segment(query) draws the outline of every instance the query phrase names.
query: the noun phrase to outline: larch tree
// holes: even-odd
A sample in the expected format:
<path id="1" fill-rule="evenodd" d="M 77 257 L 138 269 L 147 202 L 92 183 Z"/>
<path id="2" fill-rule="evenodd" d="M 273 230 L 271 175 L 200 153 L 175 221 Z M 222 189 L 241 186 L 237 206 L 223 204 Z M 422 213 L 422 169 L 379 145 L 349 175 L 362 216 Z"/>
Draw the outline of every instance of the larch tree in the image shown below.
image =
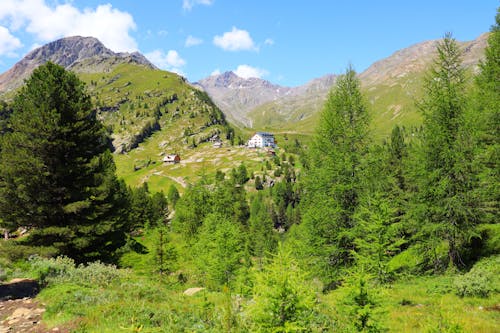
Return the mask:
<path id="1" fill-rule="evenodd" d="M 498 162 L 500 151 L 500 8 L 498 8 L 495 23 L 492 27 L 488 40 L 488 45 L 485 51 L 485 60 L 479 65 L 480 71 L 476 78 L 474 112 L 478 126 L 477 145 L 478 151 L 477 160 L 481 167 L 481 183 L 480 187 L 481 191 L 481 209 L 484 217 L 483 220 L 488 223 L 495 223 L 498 217 L 499 212 L 500 192 L 500 170 L 498 166 Z"/>
<path id="2" fill-rule="evenodd" d="M 468 105 L 466 89 L 466 76 L 461 60 L 461 52 L 455 40 L 448 33 L 437 47 L 437 56 L 426 78 L 424 85 L 425 96 L 419 105 L 424 115 L 424 129 L 420 160 L 422 168 L 419 178 L 419 190 L 416 196 L 418 204 L 414 207 L 421 234 L 421 238 L 424 242 L 426 255 L 434 269 L 444 269 L 449 263 L 454 266 L 462 265 L 460 250 L 470 236 L 477 219 L 475 212 L 476 199 L 473 191 L 476 179 L 472 161 L 473 153 L 470 129 L 466 124 L 465 115 Z M 443 240 L 446 244 L 448 260 L 440 252 Z"/>
<path id="3" fill-rule="evenodd" d="M 96 259 L 109 259 L 117 248 L 123 245 L 126 238 L 124 232 L 128 223 L 128 217 L 123 210 L 127 203 L 127 190 L 123 182 L 118 181 L 115 175 L 115 166 L 109 149 L 110 141 L 105 129 L 98 119 L 89 97 L 84 90 L 84 84 L 72 73 L 66 71 L 61 67 L 49 62 L 35 70 L 13 101 L 11 115 L 8 120 L 9 131 L 2 136 L 0 154 L 0 216 L 7 223 L 33 228 L 28 239 L 32 245 L 52 247 L 56 252 L 68 255 L 80 261 Z"/>
<path id="4" fill-rule="evenodd" d="M 351 264 L 353 260 L 352 253 L 354 249 L 354 237 L 353 228 L 355 224 L 354 214 L 359 204 L 359 200 L 363 185 L 361 168 L 364 157 L 367 151 L 367 141 L 369 117 L 360 89 L 360 83 L 353 68 L 348 68 L 345 74 L 339 77 L 325 104 L 311 149 L 309 167 L 306 174 L 303 193 L 301 234 L 305 235 L 306 247 L 310 253 L 305 254 L 314 260 L 307 260 L 318 268 L 324 277 L 328 279 L 332 278 L 336 268 Z"/>

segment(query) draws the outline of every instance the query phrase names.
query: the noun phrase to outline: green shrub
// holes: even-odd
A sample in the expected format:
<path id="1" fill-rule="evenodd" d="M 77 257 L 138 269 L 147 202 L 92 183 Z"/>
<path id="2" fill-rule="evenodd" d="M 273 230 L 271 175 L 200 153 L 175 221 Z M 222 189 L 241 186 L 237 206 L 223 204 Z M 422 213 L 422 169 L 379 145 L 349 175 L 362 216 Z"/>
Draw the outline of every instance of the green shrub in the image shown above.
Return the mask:
<path id="1" fill-rule="evenodd" d="M 115 266 L 104 264 L 98 261 L 83 265 L 75 266 L 75 262 L 70 258 L 62 256 L 55 258 L 46 259 L 34 255 L 29 261 L 34 276 L 39 280 L 42 285 L 46 285 L 64 283 L 70 283 L 82 286 L 96 286 L 105 287 L 118 280 L 123 274 Z"/>
<path id="2" fill-rule="evenodd" d="M 487 297 L 492 293 L 500 292 L 500 256 L 497 255 L 483 259 L 476 263 L 472 269 L 467 273 L 456 278 L 454 282 L 455 293 L 462 297 L 468 296 Z"/>

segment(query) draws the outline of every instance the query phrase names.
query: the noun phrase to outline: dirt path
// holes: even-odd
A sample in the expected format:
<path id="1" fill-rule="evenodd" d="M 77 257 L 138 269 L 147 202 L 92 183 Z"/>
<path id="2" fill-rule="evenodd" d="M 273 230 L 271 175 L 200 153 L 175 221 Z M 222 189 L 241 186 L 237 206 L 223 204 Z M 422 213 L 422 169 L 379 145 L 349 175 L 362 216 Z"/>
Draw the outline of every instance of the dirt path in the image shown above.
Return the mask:
<path id="1" fill-rule="evenodd" d="M 28 279 L 14 279 L 8 283 L 0 285 L 0 333 L 43 333 L 48 332 L 53 333 L 57 332 L 62 333 L 69 332 L 69 329 L 62 329 L 57 327 L 49 330 L 41 323 L 42 315 L 45 311 L 43 305 L 33 299 L 39 291 L 39 286 L 36 281 Z"/>

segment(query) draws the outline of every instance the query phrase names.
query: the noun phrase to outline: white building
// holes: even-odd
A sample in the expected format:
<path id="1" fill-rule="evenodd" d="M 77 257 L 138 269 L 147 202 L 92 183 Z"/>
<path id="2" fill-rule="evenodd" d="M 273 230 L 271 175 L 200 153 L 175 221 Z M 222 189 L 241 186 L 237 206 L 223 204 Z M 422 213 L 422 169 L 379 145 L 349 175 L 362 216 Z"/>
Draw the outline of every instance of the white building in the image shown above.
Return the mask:
<path id="1" fill-rule="evenodd" d="M 260 147 L 258 148 L 267 147 L 274 147 L 276 146 L 273 134 L 265 132 L 258 132 L 254 134 L 254 136 L 248 141 L 247 145 L 249 148 L 253 148 Z"/>

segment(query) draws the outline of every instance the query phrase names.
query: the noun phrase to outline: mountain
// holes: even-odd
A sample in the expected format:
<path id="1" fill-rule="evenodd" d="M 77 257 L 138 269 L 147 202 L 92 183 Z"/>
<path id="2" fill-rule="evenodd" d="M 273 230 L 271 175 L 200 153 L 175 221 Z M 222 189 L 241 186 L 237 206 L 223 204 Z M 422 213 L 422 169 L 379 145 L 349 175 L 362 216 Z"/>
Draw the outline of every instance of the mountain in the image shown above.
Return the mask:
<path id="1" fill-rule="evenodd" d="M 237 77 L 234 73 L 226 73 L 199 81 L 199 83 L 225 113 L 245 120 L 240 122 L 255 129 L 309 133 L 313 132 L 316 126 L 319 113 L 329 92 L 335 81 L 336 75 L 329 75 L 313 80 L 302 86 L 296 87 L 281 87 L 260 79 L 245 79 Z M 386 58 L 376 62 L 359 75 L 365 94 L 371 106 L 373 130 L 378 137 L 383 137 L 389 134 L 395 124 L 412 126 L 420 123 L 420 116 L 415 107 L 415 100 L 419 98 L 423 76 L 436 54 L 435 48 L 438 39 L 419 43 L 398 51 Z M 487 33 L 472 41 L 458 43 L 463 51 L 463 65 L 474 71 L 483 55 L 487 42 Z M 249 82 L 259 82 L 259 85 L 248 89 Z"/>
<path id="2" fill-rule="evenodd" d="M 108 49 L 96 38 L 75 36 L 57 40 L 32 51 L 5 73 L 0 75 L 0 93 L 7 100 L 36 67 L 46 62 L 51 61 L 75 72 L 86 85 L 100 118 L 111 134 L 114 148 L 116 153 L 126 153 L 138 147 L 138 145 L 157 133 L 162 137 L 162 147 L 156 147 L 156 151 L 167 149 L 180 152 L 189 146 L 194 146 L 219 134 L 225 138 L 230 129 L 225 120 L 224 114 L 220 111 L 205 93 L 187 83 L 185 79 L 175 74 L 158 69 L 139 53 L 116 53 Z"/>
<path id="3" fill-rule="evenodd" d="M 152 69 L 156 67 L 151 63 L 141 54 L 137 52 L 131 53 L 115 53 L 104 46 L 98 39 L 91 37 L 86 37 L 74 36 L 60 39 L 33 50 L 6 72 L 0 75 L 0 94 L 13 90 L 20 86 L 36 67 L 49 61 L 76 72 L 101 72 L 108 71 L 115 66 L 121 63 L 132 63 L 145 66 Z"/>
<path id="4" fill-rule="evenodd" d="M 271 130 L 280 129 L 291 131 L 297 131 L 303 133 L 311 133 L 315 124 L 309 124 L 304 127 L 302 125 L 306 124 L 312 120 L 311 116 L 321 109 L 331 88 L 336 81 L 337 75 L 329 74 L 320 78 L 316 78 L 301 86 L 290 88 L 290 93 L 286 96 L 280 97 L 266 103 L 260 105 L 250 111 L 248 115 L 254 127 L 261 129 L 267 129 Z M 300 129 L 294 126 L 298 123 L 302 124 Z"/>
<path id="5" fill-rule="evenodd" d="M 359 75 L 366 96 L 369 102 L 372 115 L 372 128 L 377 137 L 383 138 L 389 135 L 394 125 L 415 126 L 421 124 L 421 114 L 416 107 L 416 102 L 422 97 L 422 87 L 425 75 L 428 69 L 436 55 L 436 45 L 440 40 L 434 40 L 420 43 L 398 51 L 390 56 L 375 63 Z M 463 54 L 463 66 L 471 72 L 477 71 L 477 65 L 483 57 L 487 42 L 487 34 L 483 34 L 474 40 L 466 42 L 458 42 Z"/>
<path id="6" fill-rule="evenodd" d="M 217 75 L 213 75 L 197 82 L 194 85 L 206 91 L 226 115 L 232 120 L 242 125 L 252 127 L 251 121 L 247 116 L 248 112 L 258 106 L 289 94 L 292 89 L 273 84 L 268 81 L 257 78 L 242 78 L 230 71 Z"/>
<path id="7" fill-rule="evenodd" d="M 400 81 L 400 79 L 413 73 L 418 73 L 424 71 L 428 66 L 436 55 L 436 45 L 439 40 L 432 40 L 419 43 L 395 52 L 390 56 L 374 63 L 370 67 L 360 74 L 360 78 L 365 86 L 373 86 L 379 84 L 390 85 Z M 488 32 L 471 41 L 467 42 L 458 42 L 463 52 L 463 63 L 465 67 L 472 67 L 476 66 L 483 55 L 484 49 L 487 44 Z"/>

